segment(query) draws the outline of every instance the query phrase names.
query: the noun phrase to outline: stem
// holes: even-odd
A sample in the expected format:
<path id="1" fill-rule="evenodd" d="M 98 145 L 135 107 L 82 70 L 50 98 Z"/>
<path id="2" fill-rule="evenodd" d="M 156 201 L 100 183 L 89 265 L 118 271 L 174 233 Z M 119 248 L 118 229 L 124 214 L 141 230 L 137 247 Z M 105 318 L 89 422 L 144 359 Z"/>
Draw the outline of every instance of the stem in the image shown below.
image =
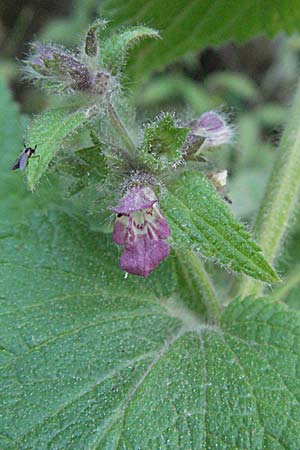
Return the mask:
<path id="1" fill-rule="evenodd" d="M 273 301 L 283 301 L 288 295 L 290 291 L 300 284 L 300 265 L 297 265 L 295 268 L 288 276 L 285 280 L 285 284 L 276 290 L 271 296 Z"/>
<path id="2" fill-rule="evenodd" d="M 109 101 L 108 106 L 108 111 L 113 124 L 118 132 L 118 133 L 125 145 L 127 149 L 131 151 L 133 155 L 136 155 L 136 147 L 125 127 L 122 121 L 116 111 L 113 105 Z"/>
<path id="3" fill-rule="evenodd" d="M 110 147 L 116 150 L 121 154 L 122 154 L 123 158 L 128 160 L 132 159 L 132 155 L 128 152 L 128 150 L 113 143 L 108 140 L 104 139 L 101 136 L 101 142 L 98 138 L 94 132 L 92 128 L 90 130 L 90 136 L 92 141 L 95 146 L 101 146 L 101 143 L 105 144 L 108 147 Z M 106 155 L 107 158 L 109 158 L 109 155 Z"/>
<path id="4" fill-rule="evenodd" d="M 184 303 L 199 316 L 211 323 L 215 323 L 219 321 L 221 311 L 220 310 L 220 304 L 217 299 L 215 291 L 211 281 L 203 265 L 200 260 L 194 252 L 187 250 L 176 250 L 176 260 L 175 264 L 179 283 L 179 294 Z"/>
<path id="5" fill-rule="evenodd" d="M 296 205 L 300 192 L 300 83 L 299 83 L 287 125 L 284 131 L 273 168 L 262 203 L 258 212 L 254 228 L 254 236 L 256 240 L 261 247 L 268 261 L 272 264 L 278 254 Z M 262 294 L 264 285 L 253 280 L 242 280 L 239 293 L 243 296 L 252 295 L 258 296 Z"/>

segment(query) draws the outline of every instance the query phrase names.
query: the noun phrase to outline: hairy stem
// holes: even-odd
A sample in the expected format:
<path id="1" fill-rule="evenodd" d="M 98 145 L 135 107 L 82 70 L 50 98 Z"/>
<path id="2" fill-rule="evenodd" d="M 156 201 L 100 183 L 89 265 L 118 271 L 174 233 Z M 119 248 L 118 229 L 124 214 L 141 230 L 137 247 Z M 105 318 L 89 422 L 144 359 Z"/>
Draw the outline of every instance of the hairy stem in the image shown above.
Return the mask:
<path id="1" fill-rule="evenodd" d="M 179 294 L 184 303 L 201 318 L 211 323 L 217 323 L 220 317 L 220 304 L 217 299 L 215 291 L 211 281 L 201 261 L 194 252 L 187 250 L 177 250 L 175 264 L 179 282 Z"/>
<path id="2" fill-rule="evenodd" d="M 290 272 L 285 280 L 285 284 L 278 289 L 272 294 L 272 300 L 277 301 L 282 301 L 288 296 L 289 292 L 296 288 L 300 283 L 300 265 L 298 264 L 291 273 Z"/>
<path id="3" fill-rule="evenodd" d="M 296 203 L 299 197 L 300 191 L 300 82 L 299 84 L 286 127 L 283 134 L 274 165 L 256 220 L 254 228 L 254 236 L 257 242 L 262 248 L 267 260 L 272 264 L 279 252 L 284 237 L 287 232 L 290 220 L 296 207 Z M 241 296 L 254 295 L 259 296 L 263 293 L 264 285 L 253 280 L 242 280 L 239 291 Z"/>
<path id="4" fill-rule="evenodd" d="M 136 147 L 125 127 L 123 123 L 113 105 L 109 101 L 108 106 L 108 112 L 114 126 L 127 149 L 133 154 L 131 155 L 136 155 Z"/>

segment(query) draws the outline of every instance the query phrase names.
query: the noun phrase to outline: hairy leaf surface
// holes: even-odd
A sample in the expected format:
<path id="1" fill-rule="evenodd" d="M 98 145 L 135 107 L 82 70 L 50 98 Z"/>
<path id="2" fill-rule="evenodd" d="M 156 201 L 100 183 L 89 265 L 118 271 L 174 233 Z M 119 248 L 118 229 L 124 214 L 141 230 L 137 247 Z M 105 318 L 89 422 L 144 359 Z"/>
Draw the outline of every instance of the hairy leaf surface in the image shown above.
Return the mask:
<path id="1" fill-rule="evenodd" d="M 114 74 L 117 74 L 125 65 L 126 59 L 126 55 L 129 49 L 137 44 L 141 39 L 150 38 L 158 38 L 159 35 L 157 31 L 147 27 L 141 26 L 136 26 L 138 27 L 133 27 L 119 34 L 114 35 L 109 37 L 103 44 L 101 48 L 101 60 L 106 67 Z"/>
<path id="2" fill-rule="evenodd" d="M 5 449 L 28 448 L 100 449 L 105 448 L 175 449 L 219 448 L 221 442 L 224 448 L 299 448 L 300 404 L 299 372 L 300 362 L 300 315 L 268 300 L 237 300 L 224 310 L 220 325 L 205 325 L 173 296 L 176 283 L 171 273 L 166 278 L 156 271 L 145 281 L 132 277 L 125 279 L 117 267 L 116 254 L 107 238 L 91 232 L 65 215 L 50 213 L 43 217 L 33 216 L 31 222 L 1 240 L 1 384 L 0 408 L 1 414 L 0 446 Z M 163 269 L 165 276 L 168 264 L 164 262 Z"/>
<path id="3" fill-rule="evenodd" d="M 190 128 L 181 127 L 175 124 L 173 117 L 169 113 L 157 120 L 157 122 L 153 125 L 145 128 L 144 135 L 144 141 L 142 149 L 143 153 L 144 153 L 143 158 L 147 163 L 151 167 L 155 170 L 165 169 L 169 166 L 178 163 L 182 158 L 182 153 L 181 148 L 186 138 Z"/>
<path id="4" fill-rule="evenodd" d="M 84 125 L 88 118 L 87 114 L 83 110 L 78 110 L 70 113 L 68 109 L 64 108 L 60 108 L 55 110 L 51 110 L 43 113 L 35 119 L 34 119 L 28 132 L 28 141 L 26 144 L 32 147 L 38 145 L 36 153 L 40 158 L 30 159 L 28 166 L 27 177 L 28 185 L 31 191 L 35 189 L 40 179 L 45 172 L 51 160 L 55 156 L 63 142 L 71 135 Z"/>
<path id="5" fill-rule="evenodd" d="M 299 5 L 297 0 L 288 1 L 272 2 L 265 0 L 259 3 L 248 1 L 243 2 L 218 0 L 179 0 L 175 2 L 171 0 L 162 1 L 158 0 L 132 0 L 125 2 L 121 0 L 106 0 L 100 10 L 101 14 L 112 19 L 113 26 L 117 28 L 123 25 L 147 24 L 159 31 L 162 39 L 148 43 L 132 55 L 131 64 L 131 74 L 136 78 L 145 78 L 154 70 L 161 69 L 175 58 L 181 57 L 188 52 L 196 51 L 206 46 L 223 44 L 227 40 L 241 42 L 262 33 L 273 35 L 283 30 L 290 32 L 298 30 L 300 21 Z"/>
<path id="6" fill-rule="evenodd" d="M 253 240 L 242 224 L 236 221 L 225 204 L 220 198 L 211 184 L 200 172 L 191 172 L 185 172 L 168 187 L 168 193 L 162 199 L 160 203 L 166 215 L 172 231 L 172 239 L 175 245 L 193 248 L 206 257 L 214 260 L 220 264 L 235 272 L 240 272 L 265 282 L 275 282 L 279 280 L 275 272 L 263 257 L 261 250 Z"/>

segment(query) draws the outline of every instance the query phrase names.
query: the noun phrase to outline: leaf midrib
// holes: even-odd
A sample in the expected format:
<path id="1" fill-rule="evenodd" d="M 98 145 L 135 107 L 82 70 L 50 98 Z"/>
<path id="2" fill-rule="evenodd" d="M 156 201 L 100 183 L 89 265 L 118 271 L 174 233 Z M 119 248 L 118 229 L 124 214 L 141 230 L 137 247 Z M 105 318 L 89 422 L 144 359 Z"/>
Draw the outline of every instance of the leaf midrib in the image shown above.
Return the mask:
<path id="1" fill-rule="evenodd" d="M 154 355 L 152 360 L 138 381 L 130 392 L 125 400 L 123 400 L 110 416 L 115 415 L 121 416 L 123 412 L 124 418 L 126 411 L 125 411 L 136 392 L 152 369 L 160 359 L 169 349 L 184 333 L 182 327 L 175 335 L 173 334 L 169 338 L 165 340 L 159 351 L 153 351 L 135 358 L 131 361 L 127 361 L 116 369 L 114 369 L 96 382 L 86 390 L 83 391 L 69 402 L 63 405 L 50 415 L 34 425 L 31 429 L 19 438 L 16 442 L 16 444 L 20 443 L 28 436 L 34 432 L 34 430 L 51 418 L 57 416 L 75 402 L 95 389 L 104 381 L 115 376 L 121 369 L 126 369 L 131 362 L 138 362 L 146 358 L 150 355 Z M 93 448 L 97 448 L 97 442 L 100 442 L 104 435 L 101 434 L 94 444 Z"/>
<path id="2" fill-rule="evenodd" d="M 251 265 L 255 268 L 256 272 L 267 274 L 274 279 L 272 271 L 267 272 L 257 265 L 257 263 L 250 259 L 241 249 L 236 247 L 231 243 L 230 244 L 239 255 L 240 253 L 242 261 L 246 261 L 248 266 L 250 260 Z M 207 228 L 211 228 L 216 234 L 220 239 L 223 242 L 227 243 L 226 239 L 222 235 L 219 230 L 212 225 L 204 218 L 200 216 L 194 211 L 193 213 L 195 214 L 200 222 L 203 221 L 207 226 Z M 197 226 L 195 225 L 189 209 L 182 201 L 182 200 L 177 197 L 169 191 L 169 195 L 171 195 L 174 199 L 174 201 L 180 202 L 182 208 L 186 210 L 189 217 L 195 228 L 197 229 Z M 248 247 L 251 247 L 251 239 L 249 235 L 249 241 L 242 237 L 244 243 L 248 243 Z M 260 255 L 262 264 L 264 261 L 261 252 L 257 253 Z M 210 241 L 207 242 L 215 248 L 215 244 Z M 176 220 L 173 219 L 177 226 L 181 228 Z M 228 256 L 224 255 L 226 258 L 230 258 Z M 184 234 L 185 232 L 183 229 L 182 231 Z M 234 229 L 234 233 L 238 233 L 235 231 Z"/>

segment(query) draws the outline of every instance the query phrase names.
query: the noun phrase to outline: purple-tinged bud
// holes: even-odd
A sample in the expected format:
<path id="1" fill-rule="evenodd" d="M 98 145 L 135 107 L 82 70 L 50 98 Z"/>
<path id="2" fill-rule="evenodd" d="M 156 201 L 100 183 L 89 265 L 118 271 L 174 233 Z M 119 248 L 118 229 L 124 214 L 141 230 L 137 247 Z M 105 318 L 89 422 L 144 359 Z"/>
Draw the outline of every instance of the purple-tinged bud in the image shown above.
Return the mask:
<path id="1" fill-rule="evenodd" d="M 32 58 L 37 58 L 43 64 L 48 61 L 53 60 L 53 52 L 55 51 L 55 47 L 38 43 L 32 43 L 30 49 L 31 47 L 31 54 L 29 60 L 30 62 Z"/>
<path id="2" fill-rule="evenodd" d="M 44 62 L 40 57 L 36 56 L 32 56 L 29 60 L 27 60 L 26 64 L 31 67 L 37 72 L 43 74 L 47 73 L 47 71 Z"/>
<path id="3" fill-rule="evenodd" d="M 57 63 L 57 66 L 61 74 L 68 74 L 71 78 L 73 82 L 72 87 L 76 90 L 88 90 L 91 86 L 92 82 L 90 74 L 88 68 L 83 64 L 72 56 L 56 52 L 54 54 L 54 58 Z"/>
<path id="4" fill-rule="evenodd" d="M 47 74 L 49 68 L 50 62 L 54 60 L 53 52 L 54 50 L 52 47 L 43 45 L 38 43 L 31 44 L 32 53 L 26 62 L 27 67 L 30 67 L 40 74 L 43 75 Z"/>
<path id="5" fill-rule="evenodd" d="M 32 52 L 24 65 L 24 70 L 26 77 L 39 83 L 45 88 L 61 93 L 65 92 L 70 93 L 77 91 L 84 91 L 93 95 L 105 96 L 111 89 L 112 83 L 117 83 L 108 72 L 95 68 L 95 60 L 92 65 L 90 59 L 80 53 L 78 56 L 61 47 L 50 45 L 44 45 L 39 43 L 35 43 L 31 45 Z M 94 37 L 97 38 L 96 34 L 98 28 L 106 24 L 102 21 L 97 21 L 90 29 L 90 33 L 87 37 L 88 43 L 94 33 L 96 33 Z M 90 42 L 91 46 L 89 49 L 92 55 L 94 43 Z"/>
<path id="6" fill-rule="evenodd" d="M 50 61 L 54 59 L 54 54 L 55 48 L 48 46 L 44 46 L 40 44 L 38 44 L 34 46 L 36 53 L 36 55 L 40 57 L 44 62 Z"/>
<path id="7" fill-rule="evenodd" d="M 43 83 L 48 77 L 51 82 L 60 87 L 59 92 L 64 85 L 66 89 L 81 90 L 90 90 L 92 83 L 92 78 L 88 69 L 87 66 L 80 61 L 63 48 L 36 43 L 32 45 L 32 53 L 26 62 L 26 70 L 28 77 L 39 80 L 39 75 L 41 75 Z M 33 74 L 30 70 L 30 68 L 34 70 Z"/>
<path id="8" fill-rule="evenodd" d="M 233 131 L 232 127 L 228 125 L 221 115 L 213 111 L 208 111 L 210 112 L 203 113 L 193 126 L 191 133 L 194 135 L 202 137 L 204 141 L 201 147 L 201 149 L 218 147 L 222 145 L 227 144 L 231 142 L 233 137 Z"/>
<path id="9" fill-rule="evenodd" d="M 95 92 L 101 95 L 105 95 L 109 91 L 110 85 L 110 77 L 108 73 L 102 72 L 97 72 L 95 76 L 93 84 L 93 88 Z"/>

